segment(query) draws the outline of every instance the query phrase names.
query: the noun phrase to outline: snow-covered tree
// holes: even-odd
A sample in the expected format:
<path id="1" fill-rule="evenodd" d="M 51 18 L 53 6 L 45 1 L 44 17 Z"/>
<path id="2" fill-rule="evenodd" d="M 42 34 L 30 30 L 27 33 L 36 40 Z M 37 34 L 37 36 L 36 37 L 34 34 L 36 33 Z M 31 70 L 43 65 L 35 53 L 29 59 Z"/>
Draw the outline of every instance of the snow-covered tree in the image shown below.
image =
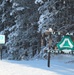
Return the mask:
<path id="1" fill-rule="evenodd" d="M 40 2 L 40 7 L 38 9 L 40 16 L 38 23 L 39 25 L 39 31 L 46 32 L 44 31 L 50 27 L 51 27 L 55 30 L 58 31 L 62 30 L 60 31 L 64 30 L 62 31 L 68 31 L 69 33 L 70 27 L 73 27 L 73 17 L 74 13 L 73 15 L 74 9 L 73 11 L 74 7 L 74 4 L 73 6 L 74 1 L 72 0 L 36 0 L 35 3 L 37 4 L 38 3 L 39 4 Z"/>
<path id="2" fill-rule="evenodd" d="M 51 29 L 52 27 L 53 31 L 57 32 L 61 32 L 61 36 L 58 36 L 56 35 L 58 34 L 54 34 L 53 37 L 52 35 L 53 41 L 52 47 L 53 46 L 59 41 L 59 37 L 61 38 L 62 35 L 64 35 L 68 32 L 73 32 L 74 30 L 74 21 L 73 23 L 74 17 L 74 13 L 73 15 L 74 9 L 74 4 L 73 6 L 74 2 L 73 0 L 35 0 L 35 4 L 38 4 L 40 7 L 38 9 L 40 15 L 38 23 L 39 24 L 38 29 L 39 32 L 41 32 L 44 39 L 43 38 L 43 42 L 45 38 L 48 43 L 48 40 L 46 39 L 50 39 L 48 38 L 50 37 L 45 35 L 46 29 L 47 31 L 50 27 Z"/>
<path id="3" fill-rule="evenodd" d="M 30 1 L 31 0 L 24 0 L 26 1 L 20 0 L 22 1 L 16 0 L 3 0 L 1 5 L 2 17 L 1 16 L 2 25 L 5 25 L 2 27 L 4 27 L 1 32 L 1 34 L 5 34 L 6 36 L 6 42 L 5 47 L 7 48 L 3 51 L 5 51 L 4 53 L 6 52 L 8 59 L 14 59 L 18 60 L 23 59 L 27 59 L 32 58 L 35 54 L 39 53 L 39 47 L 38 40 L 39 42 L 38 38 L 39 34 L 38 36 L 37 30 L 38 26 L 36 22 L 37 22 L 38 18 L 38 17 L 34 16 L 36 15 L 38 16 L 38 13 L 36 9 L 38 6 L 34 4 L 34 0 Z"/>
<path id="4" fill-rule="evenodd" d="M 0 18 L 1 16 L 0 20 L 1 24 L 0 22 L 0 34 L 4 34 L 6 38 L 5 38 L 7 43 L 8 39 L 8 38 L 9 32 L 10 34 L 9 28 L 12 27 L 13 24 L 15 24 L 14 20 L 16 19 L 14 17 L 10 15 L 11 9 L 12 11 L 12 7 L 13 1 L 11 0 L 2 0 L 0 6 L 0 16 L 1 14 Z M 7 49 L 3 44 L 4 48 L 3 46 L 4 51 L 2 52 L 7 53 Z M 4 54 L 5 57 L 8 55 Z"/>

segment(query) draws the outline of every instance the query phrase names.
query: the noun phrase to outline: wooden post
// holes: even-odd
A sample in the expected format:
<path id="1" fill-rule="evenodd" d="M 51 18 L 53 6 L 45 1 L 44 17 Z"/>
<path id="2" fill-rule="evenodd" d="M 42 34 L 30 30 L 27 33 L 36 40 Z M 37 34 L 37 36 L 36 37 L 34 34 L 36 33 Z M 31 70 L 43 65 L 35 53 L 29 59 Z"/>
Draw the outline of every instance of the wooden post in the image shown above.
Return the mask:
<path id="1" fill-rule="evenodd" d="M 48 67 L 50 67 L 50 51 L 48 51 Z"/>
<path id="2" fill-rule="evenodd" d="M 2 59 L 2 48 L 1 50 L 1 61 Z"/>
<path id="3" fill-rule="evenodd" d="M 52 43 L 51 31 L 49 34 L 49 45 L 48 56 L 48 67 L 50 67 L 50 51 Z"/>
<path id="4" fill-rule="evenodd" d="M 0 57 L 2 61 L 2 46 L 0 44 Z"/>

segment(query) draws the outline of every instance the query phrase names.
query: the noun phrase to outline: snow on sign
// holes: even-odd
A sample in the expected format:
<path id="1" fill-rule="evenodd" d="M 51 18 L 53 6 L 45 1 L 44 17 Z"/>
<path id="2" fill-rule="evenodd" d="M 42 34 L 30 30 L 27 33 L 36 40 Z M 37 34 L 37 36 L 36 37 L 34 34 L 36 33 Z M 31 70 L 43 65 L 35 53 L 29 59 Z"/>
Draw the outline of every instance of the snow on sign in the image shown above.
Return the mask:
<path id="1" fill-rule="evenodd" d="M 69 35 L 67 35 L 63 37 L 61 41 L 57 44 L 57 46 L 59 49 L 60 50 L 69 49 L 70 50 L 74 50 L 74 43 Z"/>
<path id="2" fill-rule="evenodd" d="M 5 44 L 5 35 L 0 35 L 0 44 Z"/>

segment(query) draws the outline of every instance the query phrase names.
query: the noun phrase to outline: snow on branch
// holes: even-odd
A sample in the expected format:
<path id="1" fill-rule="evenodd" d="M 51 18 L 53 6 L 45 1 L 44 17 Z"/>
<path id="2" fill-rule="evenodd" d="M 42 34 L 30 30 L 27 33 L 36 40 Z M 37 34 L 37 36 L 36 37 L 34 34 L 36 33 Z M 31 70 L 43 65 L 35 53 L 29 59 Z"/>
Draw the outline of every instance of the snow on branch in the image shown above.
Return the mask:
<path id="1" fill-rule="evenodd" d="M 44 3 L 43 0 L 35 0 L 35 4 L 39 4 L 37 3 L 43 4 Z"/>
<path id="2" fill-rule="evenodd" d="M 17 3 L 13 3 L 12 8 L 14 8 L 20 4 Z"/>
<path id="3" fill-rule="evenodd" d="M 24 7 L 17 7 L 17 8 L 11 11 L 10 14 L 11 16 L 18 11 L 23 11 L 24 9 Z"/>

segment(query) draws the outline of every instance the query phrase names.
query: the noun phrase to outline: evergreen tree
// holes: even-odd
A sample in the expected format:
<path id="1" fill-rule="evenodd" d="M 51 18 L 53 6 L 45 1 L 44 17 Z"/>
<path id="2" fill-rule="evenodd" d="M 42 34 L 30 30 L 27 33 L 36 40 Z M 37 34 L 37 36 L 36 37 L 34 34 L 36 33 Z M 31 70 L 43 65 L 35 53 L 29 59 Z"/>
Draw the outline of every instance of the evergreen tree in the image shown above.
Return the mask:
<path id="1" fill-rule="evenodd" d="M 52 43 L 53 41 L 52 46 L 53 48 L 61 38 L 61 37 L 62 36 L 65 35 L 66 35 L 67 32 L 73 32 L 74 30 L 74 24 L 73 19 L 74 21 L 74 12 L 73 14 L 74 10 L 74 1 L 72 0 L 35 0 L 35 3 L 39 5 L 40 7 L 38 9 L 40 15 L 38 23 L 39 24 L 38 29 L 40 33 L 41 33 L 43 38 L 42 39 L 44 44 L 45 42 L 44 42 L 46 38 L 46 44 L 46 45 L 43 46 L 47 46 L 48 43 L 47 43 L 49 40 L 49 36 L 47 35 L 45 35 L 46 30 L 49 30 L 47 29 L 52 28 L 54 32 L 58 32 L 56 33 L 61 32 L 61 34 L 61 36 L 60 36 L 57 35 L 57 34 L 52 35 L 53 40 Z"/>
<path id="2" fill-rule="evenodd" d="M 38 13 L 36 9 L 38 6 L 36 5 L 34 4 L 34 0 L 30 1 L 31 0 L 24 0 L 26 1 L 20 0 L 22 1 L 16 0 L 6 0 L 2 1 L 1 7 L 2 9 L 1 8 L 2 13 L 2 17 L 1 15 L 2 21 L 1 19 L 2 23 L 1 21 L 3 27 L 4 27 L 1 31 L 1 33 L 5 35 L 6 37 L 6 42 L 5 46 L 6 48 L 4 50 L 5 55 L 4 53 L 5 58 L 7 55 L 8 59 L 22 60 L 20 59 L 29 59 L 33 57 L 38 53 L 39 53 L 39 49 L 40 51 L 38 41 L 39 41 L 38 38 L 37 27 L 38 29 L 37 25 L 38 26 L 36 22 L 37 22 L 38 18 L 38 17 L 34 16 L 36 15 L 38 16 Z M 33 6 L 35 5 L 35 7 Z"/>
<path id="3" fill-rule="evenodd" d="M 1 18 L 0 17 L 1 21 L 0 19 L 1 23 L 0 26 L 1 24 L 0 30 L 0 34 L 4 35 L 2 34 L 4 34 L 6 38 L 5 39 L 7 43 L 8 39 L 8 36 L 10 33 L 9 29 L 11 28 L 13 24 L 15 24 L 14 20 L 16 19 L 14 17 L 10 15 L 10 13 L 12 9 L 12 4 L 13 4 L 12 0 L 2 0 L 1 3 L 0 8 L 2 9 L 0 10 L 1 14 L 0 12 Z M 7 55 L 7 47 L 3 45 L 3 50 L 1 50 L 5 53 L 4 56 L 7 57 L 6 53 Z"/>

